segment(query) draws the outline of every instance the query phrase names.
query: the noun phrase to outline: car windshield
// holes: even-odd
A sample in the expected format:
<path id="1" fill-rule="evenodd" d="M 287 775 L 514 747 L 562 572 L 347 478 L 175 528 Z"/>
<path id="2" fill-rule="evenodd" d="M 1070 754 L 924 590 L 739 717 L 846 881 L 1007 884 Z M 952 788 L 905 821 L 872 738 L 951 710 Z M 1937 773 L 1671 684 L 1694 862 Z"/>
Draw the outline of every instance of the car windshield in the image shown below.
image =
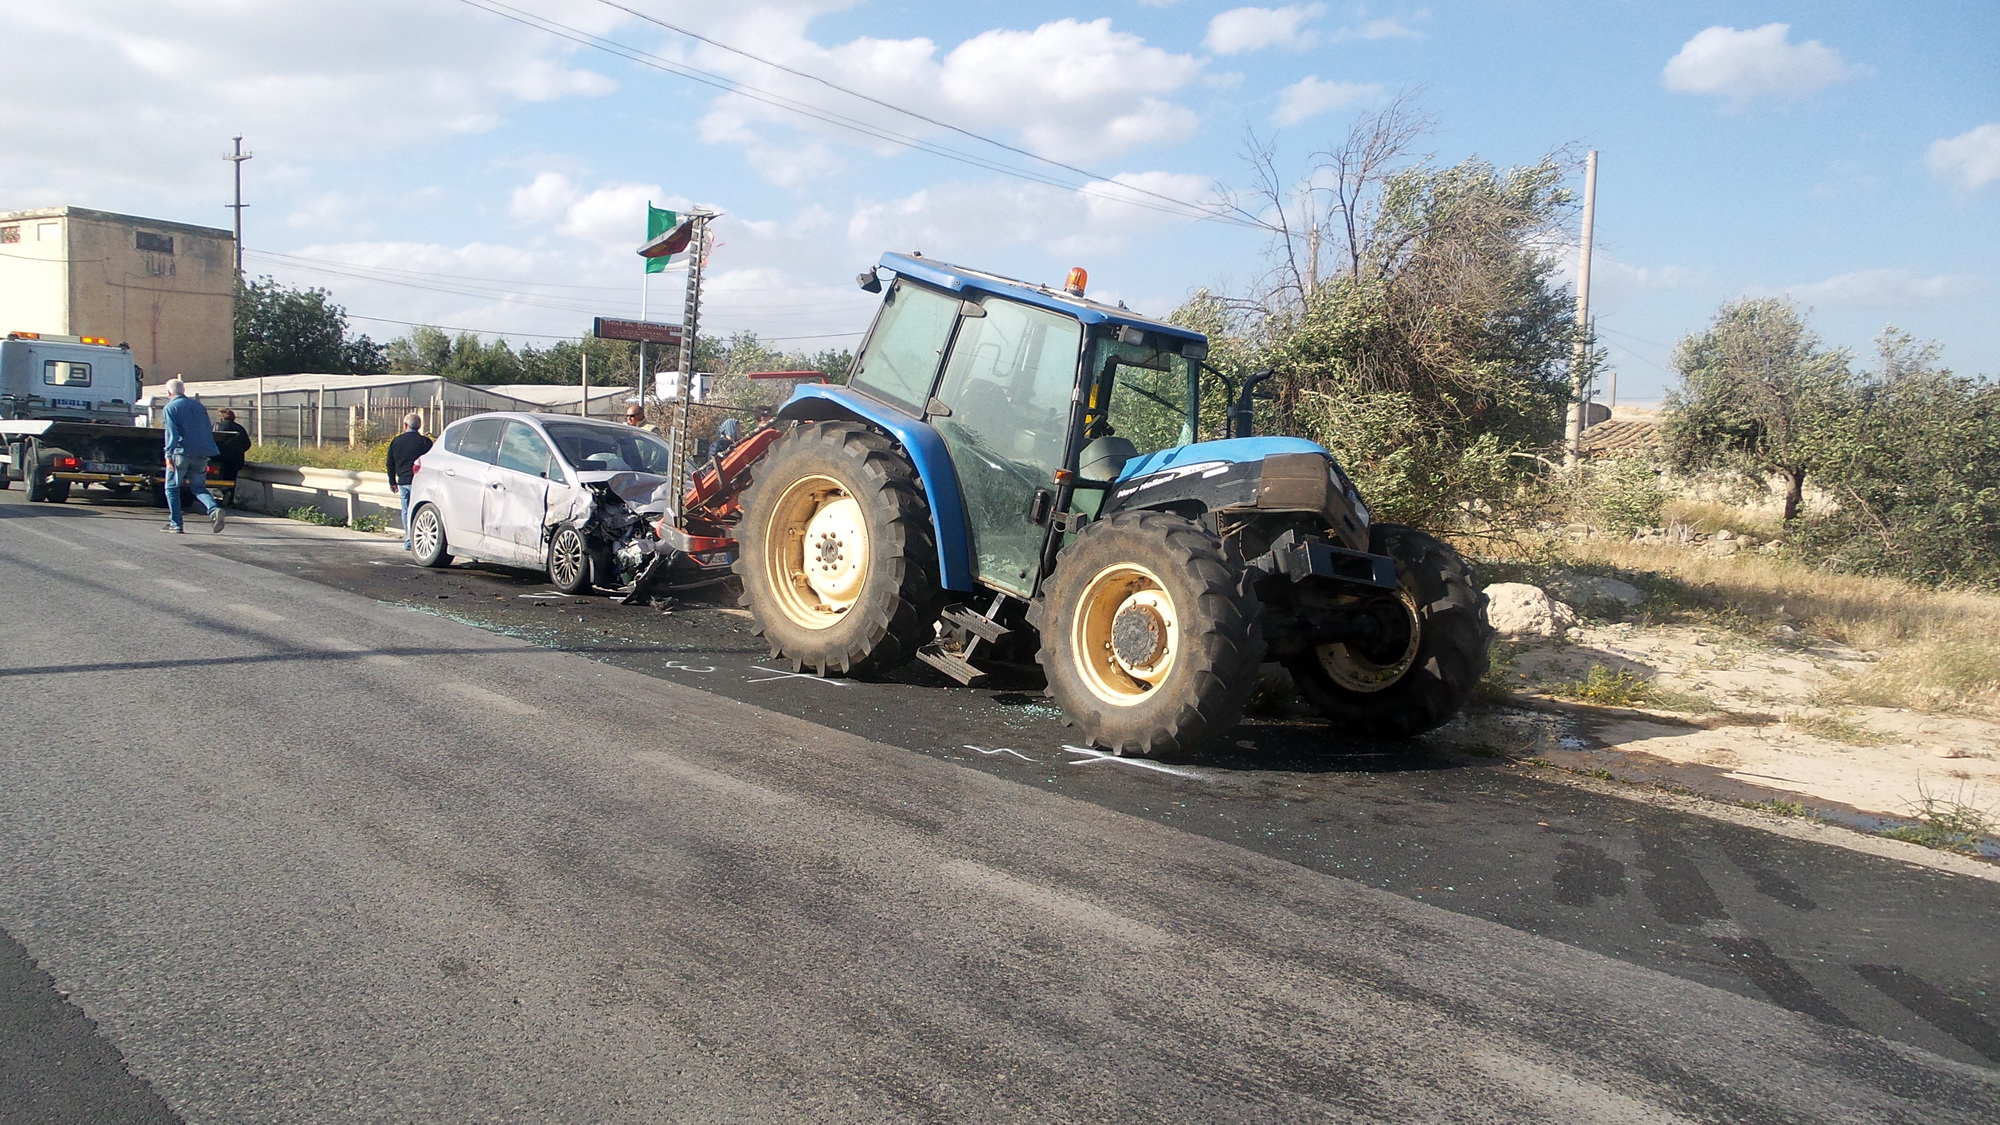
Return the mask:
<path id="1" fill-rule="evenodd" d="M 1154 344 L 1125 344 L 1113 337 L 1100 337 L 1092 342 L 1090 368 L 1096 380 L 1091 401 L 1094 409 L 1109 394 L 1109 410 L 1090 419 L 1092 436 L 1108 432 L 1131 440 L 1141 454 L 1194 442 L 1200 400 L 1193 362 L 1176 353 L 1162 350 Z"/>
<path id="2" fill-rule="evenodd" d="M 604 471 L 635 471 L 665 475 L 670 473 L 671 455 L 668 443 L 650 432 L 634 427 L 617 427 L 570 422 L 547 422 L 544 427 L 566 463 L 579 472 Z"/>

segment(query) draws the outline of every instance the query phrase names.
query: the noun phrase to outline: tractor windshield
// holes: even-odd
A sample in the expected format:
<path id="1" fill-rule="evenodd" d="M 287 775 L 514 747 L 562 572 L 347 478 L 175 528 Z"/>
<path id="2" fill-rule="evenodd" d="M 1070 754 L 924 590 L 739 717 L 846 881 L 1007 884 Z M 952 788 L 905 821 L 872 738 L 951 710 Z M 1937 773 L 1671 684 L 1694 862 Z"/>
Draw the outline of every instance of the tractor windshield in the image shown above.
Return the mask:
<path id="1" fill-rule="evenodd" d="M 1126 344 L 1111 336 L 1093 340 L 1089 370 L 1094 374 L 1093 407 L 1109 398 L 1108 413 L 1090 420 L 1092 434 L 1102 432 L 1100 425 L 1107 422 L 1112 433 L 1129 439 L 1142 454 L 1195 442 L 1199 407 L 1198 384 L 1194 363 L 1175 352 L 1162 350 L 1153 344 Z"/>

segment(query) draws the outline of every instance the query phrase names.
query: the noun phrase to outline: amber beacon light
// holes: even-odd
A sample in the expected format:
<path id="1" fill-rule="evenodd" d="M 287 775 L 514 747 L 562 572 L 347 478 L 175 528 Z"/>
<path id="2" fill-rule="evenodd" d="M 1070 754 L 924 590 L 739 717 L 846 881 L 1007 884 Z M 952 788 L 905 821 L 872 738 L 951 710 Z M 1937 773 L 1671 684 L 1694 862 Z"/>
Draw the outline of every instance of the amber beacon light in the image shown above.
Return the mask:
<path id="1" fill-rule="evenodd" d="M 1068 273 L 1064 287 L 1066 292 L 1079 297 L 1085 294 L 1088 278 L 1087 271 L 1082 267 L 1073 267 Z"/>

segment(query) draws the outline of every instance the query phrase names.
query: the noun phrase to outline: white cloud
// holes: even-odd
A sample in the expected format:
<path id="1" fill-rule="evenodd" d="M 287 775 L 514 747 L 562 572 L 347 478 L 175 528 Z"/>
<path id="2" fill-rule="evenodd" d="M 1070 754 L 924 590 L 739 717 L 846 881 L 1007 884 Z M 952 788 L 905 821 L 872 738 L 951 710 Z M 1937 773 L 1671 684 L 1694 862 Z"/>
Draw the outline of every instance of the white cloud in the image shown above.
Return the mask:
<path id="1" fill-rule="evenodd" d="M 1308 76 L 1280 91 L 1278 109 L 1273 113 L 1273 121 L 1280 126 L 1290 126 L 1325 113 L 1382 98 L 1384 91 L 1380 85 L 1324 80 L 1314 76 Z"/>
<path id="2" fill-rule="evenodd" d="M 1365 21 L 1357 25 L 1340 27 L 1330 37 L 1335 41 L 1377 41 L 1400 38 L 1419 39 L 1424 35 L 1398 18 L 1385 17 Z M 1413 18 L 1420 20 L 1428 18 L 1428 11 L 1419 11 Z"/>
<path id="3" fill-rule="evenodd" d="M 890 40 L 864 38 L 825 48 L 779 22 L 744 29 L 743 49 L 893 104 L 913 107 L 955 126 L 1016 138 L 1034 152 L 1063 161 L 1102 157 L 1135 147 L 1178 142 L 1195 132 L 1200 119 L 1168 98 L 1201 74 L 1203 61 L 1149 46 L 1138 36 L 1113 30 L 1109 19 L 1082 22 L 1063 18 L 1028 31 L 992 30 L 968 39 L 939 58 L 937 45 L 928 39 Z M 733 94 L 716 99 L 700 124 L 704 139 L 741 146 L 768 180 L 802 187 L 838 157 L 832 146 L 803 158 L 796 135 L 802 133 L 831 145 L 861 144 L 878 156 L 892 155 L 917 138 L 965 144 L 944 129 L 829 91 L 826 87 L 707 47 L 695 54 L 699 64 L 781 96 L 858 120 L 888 136 L 864 141 L 851 130 L 813 122 L 787 110 Z"/>
<path id="4" fill-rule="evenodd" d="M 458 5 L 410 4 L 403 0 L 358 0 L 336 5 L 306 3 L 95 0 L 0 0 L 0 15 L 16 48 L 0 73 L 0 125 L 13 152 L 37 152 L 35 161 L 0 161 L 0 192 L 39 203 L 74 203 L 166 213 L 181 207 L 213 208 L 228 136 L 242 132 L 259 159 L 247 170 L 268 186 L 299 175 L 299 162 L 360 156 L 391 160 L 397 148 L 493 128 L 508 110 L 523 103 L 610 93 L 615 82 L 574 62 L 577 46 Z M 580 0 L 561 0 L 545 10 L 573 25 L 600 32 L 624 17 Z"/>
<path id="5" fill-rule="evenodd" d="M 1315 33 L 1304 28 L 1305 24 L 1324 13 L 1324 4 L 1313 4 L 1275 8 L 1244 7 L 1222 12 L 1211 19 L 1204 45 L 1218 54 L 1232 55 L 1281 44 L 1295 51 L 1307 49 L 1317 41 Z"/>
<path id="6" fill-rule="evenodd" d="M 1867 73 L 1867 68 L 1848 63 L 1837 50 L 1812 39 L 1798 44 L 1789 42 L 1790 24 L 1772 23 L 1746 31 L 1716 25 L 1695 34 L 1665 66 L 1663 74 L 1667 89 L 1685 93 L 1723 95 L 1739 105 L 1762 96 L 1792 100 Z"/>
<path id="7" fill-rule="evenodd" d="M 1107 255 L 1123 249 L 1133 237 L 1191 221 L 1147 191 L 1200 206 L 1213 192 L 1213 182 L 1203 176 L 1160 172 L 1131 173 L 1088 185 L 1085 193 L 1038 184 L 1006 182 L 943 183 L 904 197 L 867 204 L 850 215 L 846 236 L 859 253 L 885 248 L 922 250 L 927 255 L 958 261 L 990 260 L 1010 247 L 1033 246 L 1066 256 Z"/>
<path id="8" fill-rule="evenodd" d="M 1934 141 L 1926 154 L 1926 163 L 1933 173 L 1969 192 L 2000 180 L 2000 123 L 1987 123 L 1958 136 Z"/>
<path id="9" fill-rule="evenodd" d="M 1960 297 L 1982 288 L 1982 279 L 1969 275 L 1946 275 L 1920 276 L 1913 270 L 1884 268 L 1843 273 L 1819 282 L 1788 287 L 1782 291 L 1802 302 L 1819 307 L 1871 309 L 1906 308 Z"/>

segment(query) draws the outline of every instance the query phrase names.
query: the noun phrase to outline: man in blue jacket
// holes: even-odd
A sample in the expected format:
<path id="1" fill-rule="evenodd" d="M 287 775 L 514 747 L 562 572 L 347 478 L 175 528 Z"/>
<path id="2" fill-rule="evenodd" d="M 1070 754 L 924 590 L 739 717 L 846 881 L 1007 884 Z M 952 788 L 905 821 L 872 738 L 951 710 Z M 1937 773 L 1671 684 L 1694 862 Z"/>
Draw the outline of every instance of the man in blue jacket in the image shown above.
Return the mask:
<path id="1" fill-rule="evenodd" d="M 208 460 L 218 454 L 206 408 L 185 394 L 184 380 L 176 376 L 164 385 L 170 399 L 163 412 L 165 463 L 167 470 L 166 491 L 169 519 L 163 531 L 177 534 L 183 533 L 181 490 L 185 485 L 206 510 L 213 532 L 221 532 L 225 519 L 222 507 L 206 488 L 205 480 Z"/>

